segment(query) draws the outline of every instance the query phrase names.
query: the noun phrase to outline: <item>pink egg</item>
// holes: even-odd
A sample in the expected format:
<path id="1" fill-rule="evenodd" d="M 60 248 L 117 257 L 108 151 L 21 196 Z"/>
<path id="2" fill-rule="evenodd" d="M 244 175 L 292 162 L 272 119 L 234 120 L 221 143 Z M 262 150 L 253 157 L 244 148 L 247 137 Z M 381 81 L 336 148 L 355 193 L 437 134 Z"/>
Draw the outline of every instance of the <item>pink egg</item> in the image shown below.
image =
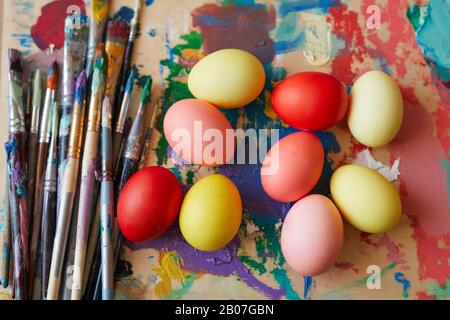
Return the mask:
<path id="1" fill-rule="evenodd" d="M 344 233 L 342 218 L 338 210 L 330 199 L 321 195 L 314 194 L 303 198 L 294 204 L 288 213 L 283 223 L 281 234 L 281 248 L 286 261 L 293 270 L 302 275 L 309 276 L 313 276 L 321 274 L 334 265 L 342 249 Z"/>
<path id="2" fill-rule="evenodd" d="M 177 102 L 170 107 L 165 116 L 163 125 L 165 137 L 175 153 L 182 159 L 191 164 L 199 164 L 205 166 L 215 166 L 224 164 L 234 156 L 235 144 L 235 137 L 231 125 L 223 113 L 206 101 L 194 99 L 185 99 Z"/>
<path id="3" fill-rule="evenodd" d="M 275 200 L 282 202 L 290 202 L 298 200 L 309 193 L 317 183 L 321 175 L 324 161 L 324 153 L 322 145 L 319 139 L 314 134 L 307 132 L 296 132 L 285 137 L 272 146 L 264 160 L 261 170 L 261 183 L 266 193 Z"/>

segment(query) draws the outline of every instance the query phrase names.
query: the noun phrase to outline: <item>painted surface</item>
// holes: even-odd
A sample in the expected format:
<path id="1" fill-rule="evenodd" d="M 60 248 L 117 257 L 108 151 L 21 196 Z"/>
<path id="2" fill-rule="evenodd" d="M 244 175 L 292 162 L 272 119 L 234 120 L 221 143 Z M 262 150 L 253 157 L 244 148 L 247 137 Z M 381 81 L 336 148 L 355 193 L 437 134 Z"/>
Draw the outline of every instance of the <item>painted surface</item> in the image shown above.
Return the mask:
<path id="1" fill-rule="evenodd" d="M 283 136 L 296 130 L 283 126 L 270 108 L 270 93 L 275 83 L 287 75 L 298 71 L 315 70 L 333 74 L 349 87 L 358 76 L 371 69 L 383 70 L 391 75 L 401 87 L 405 105 L 404 123 L 397 138 L 386 147 L 370 150 L 376 160 L 390 166 L 400 157 L 399 179 L 393 183 L 400 191 L 404 209 L 400 224 L 387 234 L 373 235 L 362 233 L 345 223 L 345 240 L 343 252 L 334 267 L 323 275 L 311 278 L 298 276 L 286 265 L 279 246 L 280 226 L 290 206 L 273 201 L 265 195 L 260 184 L 258 165 L 228 165 L 215 170 L 231 178 L 239 188 L 244 204 L 244 221 L 236 238 L 224 249 L 208 253 L 195 250 L 184 241 L 176 224 L 158 240 L 139 244 L 127 243 L 115 282 L 117 299 L 240 299 L 358 299 L 450 299 L 450 266 L 449 166 L 450 44 L 448 32 L 450 5 L 449 0 L 411 1 L 340 0 L 276 1 L 259 0 L 177 1 L 147 0 L 142 8 L 139 31 L 133 58 L 138 75 L 131 103 L 134 115 L 145 74 L 151 73 L 155 83 L 153 103 L 160 109 L 146 163 L 166 166 L 176 174 L 186 190 L 201 177 L 210 174 L 214 170 L 192 166 L 176 166 L 166 140 L 160 135 L 164 113 L 174 102 L 190 96 L 185 79 L 195 62 L 210 52 L 227 47 L 247 49 L 264 63 L 267 79 L 263 93 L 244 109 L 225 111 L 233 127 L 248 128 L 279 128 Z M 40 50 L 48 46 L 45 25 L 49 20 L 42 8 L 45 4 L 55 6 L 69 1 L 41 1 L 11 0 L 4 4 L 2 58 L 5 62 L 5 48 L 11 46 L 24 50 L 36 65 L 48 64 L 48 60 Z M 347 125 L 343 123 L 325 132 L 318 133 L 326 152 L 326 161 L 323 174 L 314 191 L 327 195 L 329 191 L 329 179 L 334 168 L 353 161 L 364 147 L 351 138 Z M 133 14 L 129 1 L 114 1 L 110 14 L 130 21 Z M 380 8 L 381 29 L 367 29 L 368 7 L 374 4 Z M 382 288 L 369 290 L 366 285 L 372 275 L 365 271 L 372 265 L 379 266 Z M 1 105 L 5 105 L 6 73 L 1 72 Z M 6 137 L 5 117 L 0 117 L 1 136 Z M 32 25 L 38 25 L 37 34 L 32 31 Z M 4 183 L 3 169 L 0 184 Z M 0 298 L 9 298 L 5 292 Z"/>

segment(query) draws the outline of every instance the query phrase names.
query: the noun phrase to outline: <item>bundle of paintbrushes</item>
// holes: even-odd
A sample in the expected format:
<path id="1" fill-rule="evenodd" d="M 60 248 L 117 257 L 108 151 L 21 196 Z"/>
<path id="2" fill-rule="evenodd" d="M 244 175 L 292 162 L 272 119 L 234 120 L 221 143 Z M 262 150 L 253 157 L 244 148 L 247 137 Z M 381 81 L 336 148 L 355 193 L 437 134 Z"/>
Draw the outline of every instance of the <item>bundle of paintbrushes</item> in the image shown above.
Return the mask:
<path id="1" fill-rule="evenodd" d="M 89 17 L 79 14 L 71 14 L 66 17 L 62 66 L 54 62 L 46 69 L 30 70 L 28 78 L 24 79 L 22 54 L 14 49 L 9 49 L 9 139 L 6 145 L 8 177 L 5 227 L 1 283 L 5 288 L 10 287 L 15 299 L 72 299 L 93 298 L 114 299 L 113 279 L 115 266 L 122 243 L 116 222 L 115 209 L 118 193 L 129 178 L 138 168 L 152 115 L 149 108 L 152 82 L 149 76 L 143 88 L 139 107 L 128 135 L 125 128 L 130 115 L 130 103 L 137 71 L 131 65 L 133 43 L 136 35 L 140 0 L 136 1 L 134 18 L 129 22 L 118 19 L 108 20 L 109 0 L 92 0 L 90 4 Z"/>

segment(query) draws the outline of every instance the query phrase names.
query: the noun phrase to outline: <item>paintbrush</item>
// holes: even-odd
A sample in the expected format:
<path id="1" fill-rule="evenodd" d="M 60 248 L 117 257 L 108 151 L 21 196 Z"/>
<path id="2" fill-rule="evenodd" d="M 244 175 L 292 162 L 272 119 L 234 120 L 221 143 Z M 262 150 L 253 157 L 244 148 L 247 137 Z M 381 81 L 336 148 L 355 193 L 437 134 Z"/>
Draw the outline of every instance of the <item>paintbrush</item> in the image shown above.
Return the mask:
<path id="1" fill-rule="evenodd" d="M 125 46 L 130 28 L 128 24 L 121 20 L 117 19 L 108 22 L 107 27 L 106 44 L 105 48 L 108 58 L 108 63 L 107 80 L 105 94 L 109 99 L 111 106 L 114 106 L 116 90 L 121 88 L 118 86 L 119 74 L 120 74 L 123 62 L 125 50 Z M 114 109 L 111 113 L 114 114 Z"/>
<path id="2" fill-rule="evenodd" d="M 59 127 L 58 169 L 58 204 L 60 200 L 60 190 L 63 179 L 65 167 L 67 162 L 67 158 L 69 141 L 69 136 L 72 120 L 72 113 L 75 85 L 77 77 L 84 68 L 86 56 L 87 48 L 88 28 L 87 17 L 81 14 L 71 14 L 66 17 L 65 24 L 65 35 L 63 57 L 63 81 L 62 86 L 61 117 Z"/>
<path id="3" fill-rule="evenodd" d="M 27 207 L 27 196 L 26 192 L 27 184 L 25 153 L 26 153 L 26 138 L 24 112 L 22 78 L 22 62 L 20 50 L 12 49 L 8 49 L 9 67 L 9 140 L 5 146 L 7 156 L 10 190 L 11 221 L 12 231 L 12 239 L 14 255 L 14 293 L 15 299 L 20 300 L 28 299 L 28 266 L 29 218 Z"/>
<path id="4" fill-rule="evenodd" d="M 56 196 L 57 178 L 57 146 L 59 117 L 59 104 L 55 101 L 52 108 L 51 135 L 50 143 L 47 160 L 44 179 L 43 192 L 42 217 L 41 234 L 42 267 L 41 274 L 41 299 L 45 299 L 47 294 L 47 290 L 53 243 L 56 225 L 56 205 L 57 200 Z"/>
<path id="5" fill-rule="evenodd" d="M 32 116 L 32 90 L 33 76 L 33 72 L 30 71 L 28 74 L 28 78 L 27 79 L 25 84 L 24 82 L 24 90 L 25 120 L 25 126 L 27 134 L 28 135 L 30 131 L 31 120 Z"/>
<path id="6" fill-rule="evenodd" d="M 34 205 L 31 236 L 30 257 L 30 295 L 31 293 L 32 287 L 39 246 L 41 226 L 43 192 L 43 182 L 45 167 L 47 160 L 47 154 L 50 141 L 51 131 L 51 110 L 54 104 L 58 81 L 58 70 L 57 63 L 55 62 L 48 68 L 47 81 L 47 86 L 44 104 L 41 117 L 41 125 L 39 129 L 39 137 L 37 163 L 36 168 Z"/>
<path id="7" fill-rule="evenodd" d="M 101 247 L 102 281 L 102 300 L 113 300 L 113 233 L 112 224 L 114 220 L 114 197 L 113 174 L 112 149 L 111 124 L 112 119 L 111 108 L 108 97 L 106 97 L 103 104 L 102 117 L 101 162 L 101 210 L 100 214 L 101 218 L 101 223 L 100 227 L 101 233 Z"/>
<path id="8" fill-rule="evenodd" d="M 60 285 L 62 267 L 67 241 L 68 233 L 74 201 L 78 178 L 79 162 L 81 150 L 84 116 L 86 88 L 87 88 L 86 74 L 83 70 L 77 79 L 75 94 L 75 99 L 73 117 L 70 133 L 67 167 L 64 173 L 63 180 L 61 184 L 61 195 L 60 202 L 57 209 L 57 222 L 53 248 L 49 277 L 47 296 L 47 300 L 53 300 L 57 298 L 58 292 Z"/>
<path id="9" fill-rule="evenodd" d="M 112 150 L 113 158 L 113 164 L 115 165 L 120 154 L 122 145 L 125 122 L 128 116 L 131 97 L 131 94 L 133 90 L 133 87 L 136 74 L 136 70 L 132 69 L 131 68 L 128 78 L 124 95 L 123 96 L 122 102 L 119 113 L 117 121 L 113 135 L 113 152 Z"/>
<path id="10" fill-rule="evenodd" d="M 77 228 L 75 252 L 75 258 L 73 282 L 71 300 L 80 300 L 84 273 L 87 242 L 93 202 L 95 179 L 95 165 L 97 157 L 99 134 L 99 127 L 101 116 L 101 104 L 104 93 L 105 76 L 107 68 L 107 57 L 104 49 L 104 45 L 100 44 L 97 49 L 99 53 L 96 58 L 91 89 L 91 96 L 89 110 L 88 122 L 81 169 L 81 178 Z"/>
<path id="11" fill-rule="evenodd" d="M 28 178 L 29 211 L 30 216 L 33 217 L 33 211 L 35 188 L 36 163 L 37 155 L 37 148 L 39 136 L 39 121 L 41 104 L 42 88 L 42 82 L 39 68 L 34 73 L 33 83 L 32 98 L 31 106 L 32 105 L 30 112 L 31 119 L 28 140 L 27 165 Z"/>
<path id="12" fill-rule="evenodd" d="M 136 0 L 134 11 L 134 15 L 131 21 L 130 26 L 130 30 L 126 46 L 123 65 L 120 77 L 119 78 L 120 89 L 119 94 L 119 102 L 122 98 L 126 90 L 127 78 L 130 68 L 133 48 L 134 42 L 137 32 L 137 28 L 139 17 L 140 10 L 141 6 L 141 0 Z"/>
<path id="13" fill-rule="evenodd" d="M 115 198 L 117 199 L 120 192 L 128 180 L 137 170 L 145 142 L 145 140 L 148 122 L 148 106 L 151 96 L 152 78 L 149 76 L 146 81 L 141 96 L 141 101 L 125 145 L 119 167 L 118 181 L 118 185 Z M 114 234 L 114 259 L 113 263 L 114 269 L 121 250 L 123 238 L 119 231 Z M 100 295 L 101 281 L 100 282 L 101 277 L 98 277 L 96 283 L 94 293 L 94 299 L 99 299 Z M 117 221 L 115 221 L 114 228 L 117 228 Z M 151 116 L 152 120 L 155 117 Z"/>
<path id="14" fill-rule="evenodd" d="M 4 288 L 7 288 L 9 284 L 9 270 L 10 262 L 11 240 L 11 234 L 10 200 L 9 183 L 9 179 L 8 175 L 6 176 L 7 182 L 5 185 L 5 192 L 4 207 L 3 214 L 4 212 L 3 225 L 3 236 L 2 259 L 2 271 L 1 273 L 2 277 L 1 282 Z"/>
<path id="15" fill-rule="evenodd" d="M 89 19 L 89 37 L 87 58 L 86 65 L 86 71 L 88 79 L 91 79 L 91 75 L 95 59 L 95 52 L 98 44 L 102 42 L 104 36 L 106 23 L 108 16 L 110 4 L 109 5 L 109 0 L 91 0 L 89 7 L 90 12 Z"/>

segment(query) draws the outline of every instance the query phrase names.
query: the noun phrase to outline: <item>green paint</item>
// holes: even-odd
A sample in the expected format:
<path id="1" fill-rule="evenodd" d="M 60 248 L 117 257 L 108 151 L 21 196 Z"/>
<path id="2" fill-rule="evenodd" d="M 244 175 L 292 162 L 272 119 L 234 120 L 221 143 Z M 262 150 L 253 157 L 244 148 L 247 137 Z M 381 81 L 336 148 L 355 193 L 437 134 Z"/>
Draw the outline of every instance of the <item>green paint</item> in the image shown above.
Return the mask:
<path id="1" fill-rule="evenodd" d="M 447 279 L 445 287 L 441 287 L 437 282 L 427 284 L 427 290 L 428 294 L 436 297 L 436 299 L 441 300 L 446 300 L 450 298 L 450 279 Z"/>
<path id="2" fill-rule="evenodd" d="M 416 32 L 424 25 L 426 17 L 427 17 L 428 13 L 428 7 L 426 6 L 419 6 L 415 4 L 412 4 L 407 10 L 406 14 L 413 27 Z"/>
<path id="3" fill-rule="evenodd" d="M 258 262 L 250 257 L 248 256 L 239 256 L 238 258 L 247 266 L 252 269 L 258 271 L 260 275 L 264 274 L 267 271 L 265 266 L 264 265 L 265 260 L 263 263 Z"/>
<path id="4" fill-rule="evenodd" d="M 285 289 L 286 298 L 289 300 L 301 300 L 300 296 L 295 292 L 290 283 L 290 280 L 288 279 L 286 270 L 278 268 L 272 270 L 271 273 L 280 286 L 280 289 Z"/>
<path id="5" fill-rule="evenodd" d="M 446 170 L 447 174 L 447 190 L 449 197 L 450 195 L 450 161 L 446 159 L 444 159 L 440 161 L 440 163 L 445 170 Z"/>
<path id="6" fill-rule="evenodd" d="M 344 290 L 363 285 L 365 286 L 367 283 L 368 278 L 373 274 L 369 274 L 369 275 L 361 279 L 355 281 L 349 284 L 337 289 L 333 290 L 334 291 L 339 291 Z M 383 277 L 389 271 L 395 268 L 397 264 L 396 262 L 393 262 L 380 271 L 380 276 Z"/>
<path id="7" fill-rule="evenodd" d="M 191 170 L 188 170 L 186 174 L 186 184 L 191 185 L 193 184 L 193 179 L 195 175 L 195 172 Z"/>
<path id="8" fill-rule="evenodd" d="M 152 78 L 151 76 L 147 76 L 146 79 L 146 80 L 141 96 L 141 101 L 143 105 L 147 104 L 151 96 Z"/>
<path id="9" fill-rule="evenodd" d="M 163 112 L 156 118 L 156 127 L 159 132 L 163 132 L 163 119 L 165 113 L 171 105 L 180 100 L 189 98 L 193 98 L 193 96 L 190 92 L 186 83 L 178 81 L 179 79 L 187 76 L 190 70 L 182 66 L 172 59 L 165 59 L 160 62 L 161 66 L 166 67 L 169 71 L 169 75 L 164 79 L 167 81 L 168 85 L 163 94 L 163 107 L 162 105 Z M 202 44 L 202 36 L 196 32 L 192 32 L 179 37 L 185 42 L 176 46 L 172 50 L 173 56 L 181 57 L 183 49 L 200 49 Z M 160 166 L 166 163 L 168 158 L 167 151 L 168 143 L 163 134 L 156 145 L 157 164 Z"/>
<path id="10" fill-rule="evenodd" d="M 182 286 L 180 289 L 174 290 L 163 298 L 165 300 L 172 300 L 181 299 L 190 289 L 194 283 L 196 279 L 195 274 L 189 274 L 184 277 L 184 278 L 182 282 Z"/>

